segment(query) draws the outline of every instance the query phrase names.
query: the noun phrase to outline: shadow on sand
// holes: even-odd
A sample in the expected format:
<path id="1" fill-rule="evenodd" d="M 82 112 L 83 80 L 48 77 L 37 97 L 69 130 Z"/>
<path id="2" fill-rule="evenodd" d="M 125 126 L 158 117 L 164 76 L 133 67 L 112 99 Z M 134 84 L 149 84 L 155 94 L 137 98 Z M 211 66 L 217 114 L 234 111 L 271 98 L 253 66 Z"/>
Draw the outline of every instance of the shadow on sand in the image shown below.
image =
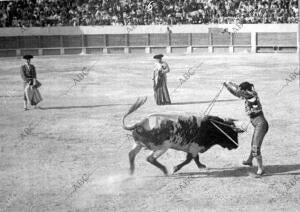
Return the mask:
<path id="1" fill-rule="evenodd" d="M 189 102 L 175 102 L 170 105 L 180 105 L 195 104 L 202 104 L 209 103 L 213 100 L 207 100 L 209 101 L 205 100 L 207 101 L 197 101 L 191 102 L 193 101 Z M 215 102 L 230 102 L 239 101 L 239 99 L 229 99 L 225 100 L 218 100 Z"/>
<path id="2" fill-rule="evenodd" d="M 257 168 L 255 167 L 238 167 L 234 168 L 220 168 L 219 170 L 213 169 L 212 170 L 212 171 L 204 169 L 200 172 L 179 173 L 172 176 L 177 177 L 187 177 L 187 176 L 195 178 L 202 177 L 212 177 L 216 178 L 227 177 L 247 177 L 251 174 L 248 173 L 255 173 Z M 300 164 L 291 164 L 289 165 L 269 165 L 265 166 L 265 175 L 262 176 L 284 175 L 300 175 L 300 172 L 291 172 L 300 170 Z"/>
<path id="3" fill-rule="evenodd" d="M 128 106 L 133 105 L 129 103 L 127 104 L 111 104 L 95 105 L 77 106 L 63 106 L 45 107 L 41 107 L 38 109 L 45 110 L 54 110 L 73 109 L 90 108 L 108 107 L 119 106 Z M 210 100 L 208 101 L 203 101 L 185 102 L 177 102 L 170 104 L 173 105 L 179 105 L 196 104 L 202 104 L 209 103 L 212 101 Z M 238 101 L 238 99 L 230 99 L 226 100 L 218 100 L 215 102 L 229 102 Z"/>
<path id="4" fill-rule="evenodd" d="M 122 106 L 128 106 L 133 104 L 104 104 L 102 105 L 95 105 L 79 106 L 64 106 L 48 107 L 41 107 L 38 109 L 43 110 L 56 110 L 54 109 L 58 110 L 69 109 L 73 109 L 90 108 L 94 108 L 105 107 Z"/>

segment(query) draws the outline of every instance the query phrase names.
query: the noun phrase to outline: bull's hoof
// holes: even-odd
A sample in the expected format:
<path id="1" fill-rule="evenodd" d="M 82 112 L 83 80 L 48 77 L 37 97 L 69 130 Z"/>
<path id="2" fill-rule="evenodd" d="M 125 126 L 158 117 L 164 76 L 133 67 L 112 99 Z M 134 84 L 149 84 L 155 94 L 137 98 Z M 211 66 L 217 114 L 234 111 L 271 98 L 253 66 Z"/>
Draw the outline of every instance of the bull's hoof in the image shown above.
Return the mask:
<path id="1" fill-rule="evenodd" d="M 198 168 L 201 169 L 206 168 L 206 165 L 202 164 L 199 164 Z"/>
<path id="2" fill-rule="evenodd" d="M 179 167 L 178 166 L 174 166 L 173 169 L 173 174 L 177 172 L 179 169 Z"/>
<path id="3" fill-rule="evenodd" d="M 130 175 L 133 175 L 134 174 L 134 170 L 130 169 L 129 172 Z"/>
<path id="4" fill-rule="evenodd" d="M 168 172 L 166 168 L 162 170 L 164 171 L 163 172 L 165 176 L 168 176 Z"/>

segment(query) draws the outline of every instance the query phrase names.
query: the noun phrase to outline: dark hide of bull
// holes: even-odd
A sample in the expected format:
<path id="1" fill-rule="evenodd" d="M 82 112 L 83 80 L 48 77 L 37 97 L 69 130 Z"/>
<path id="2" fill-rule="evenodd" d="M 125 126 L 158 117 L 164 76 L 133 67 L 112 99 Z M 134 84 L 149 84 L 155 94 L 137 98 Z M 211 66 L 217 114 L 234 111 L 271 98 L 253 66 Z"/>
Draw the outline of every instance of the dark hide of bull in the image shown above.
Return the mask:
<path id="1" fill-rule="evenodd" d="M 186 160 L 174 167 L 173 171 L 176 172 L 186 165 L 193 159 L 198 167 L 199 168 L 205 168 L 205 165 L 200 163 L 198 154 L 206 151 L 217 144 L 230 150 L 238 148 L 238 133 L 243 132 L 242 129 L 237 128 L 232 120 L 226 120 L 213 116 L 206 116 L 201 118 L 194 116 L 187 117 L 167 116 L 157 114 L 153 114 L 145 118 L 141 121 L 128 127 L 125 123 L 125 118 L 139 108 L 146 102 L 147 98 L 138 98 L 136 102 L 132 105 L 128 111 L 123 117 L 123 129 L 131 131 L 135 142 L 133 149 L 129 152 L 130 172 L 132 175 L 135 168 L 134 161 L 136 156 L 143 147 L 149 148 L 152 152 L 147 158 L 147 161 L 161 170 L 166 176 L 168 173 L 166 167 L 156 160 L 170 148 L 186 152 L 187 154 Z M 149 124 L 154 123 L 154 125 Z"/>
<path id="2" fill-rule="evenodd" d="M 188 118 L 190 119 L 180 119 L 176 122 L 169 120 L 163 121 L 158 128 L 155 128 L 151 130 L 146 130 L 140 126 L 133 130 L 133 136 L 140 140 L 144 145 L 150 149 L 150 142 L 156 146 L 162 145 L 164 141 L 169 140 L 173 142 L 183 146 L 193 142 L 197 143 L 200 146 L 204 147 L 203 153 L 214 145 L 218 144 L 224 148 L 230 149 L 236 149 L 237 145 L 235 144 L 218 129 L 213 125 L 212 125 L 211 121 L 215 123 L 219 127 L 238 144 L 238 133 L 231 127 L 234 127 L 234 123 L 231 121 L 225 121 L 225 120 L 215 116 L 208 116 L 204 117 L 201 121 L 201 125 L 197 124 L 197 119 L 194 115 Z"/>

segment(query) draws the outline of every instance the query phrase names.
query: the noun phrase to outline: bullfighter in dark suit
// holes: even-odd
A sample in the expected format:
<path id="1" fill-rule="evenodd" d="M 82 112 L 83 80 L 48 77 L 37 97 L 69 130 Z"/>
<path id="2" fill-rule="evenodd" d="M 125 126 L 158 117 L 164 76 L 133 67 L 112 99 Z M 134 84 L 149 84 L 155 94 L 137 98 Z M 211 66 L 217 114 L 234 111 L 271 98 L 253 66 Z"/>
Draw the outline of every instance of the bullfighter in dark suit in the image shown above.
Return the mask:
<path id="1" fill-rule="evenodd" d="M 37 76 L 35 67 L 31 63 L 31 59 L 34 57 L 31 55 L 27 55 L 23 56 L 23 58 L 25 60 L 25 64 L 21 66 L 21 68 L 20 73 L 23 80 L 24 96 L 24 111 L 28 110 L 27 103 L 29 102 L 35 108 L 37 108 L 37 104 L 42 100 L 41 94 L 39 92 L 37 88 L 41 86 L 41 83 L 37 80 Z"/>
<path id="2" fill-rule="evenodd" d="M 157 105 L 160 105 L 171 104 L 171 102 L 167 86 L 167 78 L 166 74 L 171 71 L 168 65 L 165 61 L 162 60 L 163 55 L 161 54 L 157 55 L 156 55 L 152 58 L 156 59 L 155 68 L 154 67 L 153 78 L 154 85 L 153 86 L 154 90 L 154 94 L 155 100 Z"/>

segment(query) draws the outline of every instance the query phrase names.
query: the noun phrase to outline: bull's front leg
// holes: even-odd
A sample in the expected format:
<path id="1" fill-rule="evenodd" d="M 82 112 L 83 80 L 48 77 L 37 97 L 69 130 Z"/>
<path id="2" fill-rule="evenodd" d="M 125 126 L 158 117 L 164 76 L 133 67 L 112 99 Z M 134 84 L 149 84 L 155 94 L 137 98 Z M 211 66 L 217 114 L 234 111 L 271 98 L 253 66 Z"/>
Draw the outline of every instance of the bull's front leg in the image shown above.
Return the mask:
<path id="1" fill-rule="evenodd" d="M 199 159 L 199 155 L 198 155 L 192 159 L 194 159 L 194 161 L 199 169 L 206 168 L 206 165 L 201 163 Z"/>
<path id="2" fill-rule="evenodd" d="M 173 170 L 173 174 L 178 171 L 184 166 L 191 162 L 192 158 L 193 160 L 193 155 L 190 153 L 188 153 L 186 157 L 186 160 L 179 164 L 175 166 L 174 166 Z"/>
<path id="3" fill-rule="evenodd" d="M 161 170 L 162 170 L 165 175 L 169 175 L 168 174 L 166 167 L 157 161 L 157 159 L 167 151 L 167 149 L 159 149 L 161 150 L 157 150 L 153 152 L 147 157 L 147 161 L 157 167 Z"/>

